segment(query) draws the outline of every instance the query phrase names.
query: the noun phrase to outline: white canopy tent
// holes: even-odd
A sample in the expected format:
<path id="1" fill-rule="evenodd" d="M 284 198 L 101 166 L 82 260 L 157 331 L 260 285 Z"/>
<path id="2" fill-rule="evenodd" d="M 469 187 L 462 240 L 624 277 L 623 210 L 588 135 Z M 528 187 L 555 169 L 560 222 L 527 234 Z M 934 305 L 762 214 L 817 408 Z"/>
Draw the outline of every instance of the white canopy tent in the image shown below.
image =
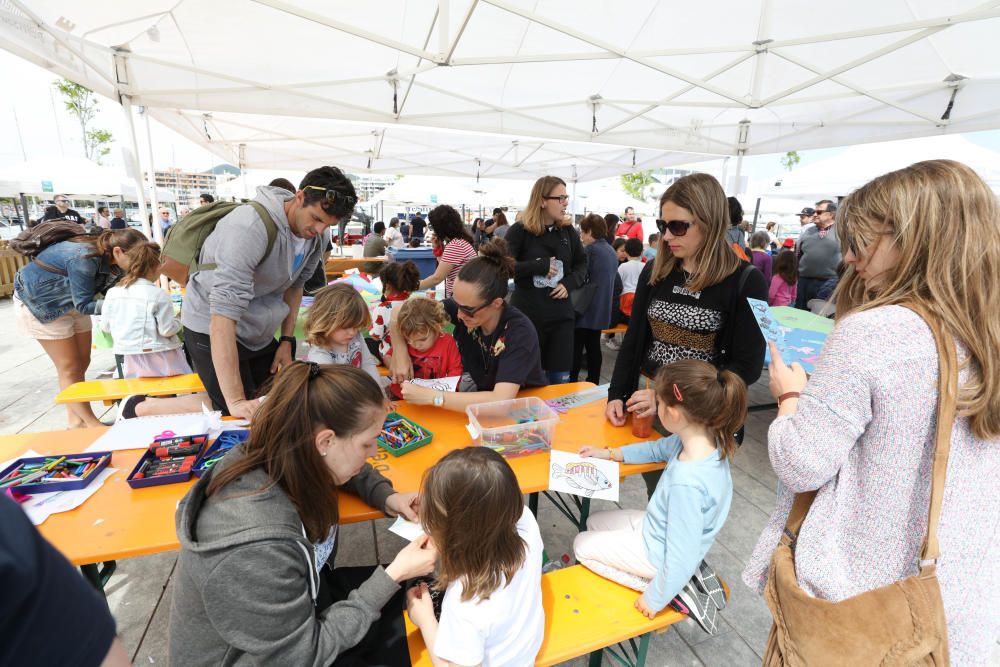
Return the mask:
<path id="1" fill-rule="evenodd" d="M 775 184 L 765 190 L 767 196 L 806 199 L 813 203 L 822 198 L 845 196 L 879 175 L 902 168 L 919 161 L 931 159 L 948 159 L 962 162 L 976 171 L 996 193 L 1000 196 L 1000 154 L 975 144 L 962 137 L 955 136 L 932 137 L 919 142 L 883 142 L 854 146 L 837 155 L 801 168 L 775 179 Z"/>
<path id="2" fill-rule="evenodd" d="M 36 158 L 0 169 L 0 196 L 13 197 L 22 194 L 51 199 L 57 194 L 64 194 L 72 198 L 92 200 L 123 197 L 130 201 L 136 201 L 136 188 L 123 171 L 113 167 L 103 166 L 84 158 L 56 156 Z M 156 188 L 159 201 L 174 201 L 174 194 L 166 188 Z M 148 200 L 150 194 L 147 187 L 145 195 Z"/>
<path id="3" fill-rule="evenodd" d="M 217 196 L 224 199 L 231 198 L 239 199 L 252 198 L 256 193 L 256 187 L 265 186 L 277 178 L 285 178 L 297 186 L 305 175 L 305 171 L 293 170 L 271 170 L 255 169 L 245 171 L 239 176 L 233 179 L 219 184 L 216 189 Z"/>
<path id="4" fill-rule="evenodd" d="M 104 0 L 9 0 L 0 7 L 0 43 L 2 47 L 111 98 L 149 108 L 155 117 L 243 167 L 303 169 L 330 161 L 353 171 L 515 177 L 553 172 L 575 181 L 699 159 L 690 155 L 672 159 L 670 151 L 738 156 L 996 128 L 1000 126 L 1000 7 L 996 2 L 904 0 L 803 3 L 796 0 L 731 0 L 682 6 L 650 0 L 614 4 L 596 0 L 388 0 L 378 3 L 329 3 L 318 0 L 220 0 L 210 3 L 151 0 L 138 4 Z"/>

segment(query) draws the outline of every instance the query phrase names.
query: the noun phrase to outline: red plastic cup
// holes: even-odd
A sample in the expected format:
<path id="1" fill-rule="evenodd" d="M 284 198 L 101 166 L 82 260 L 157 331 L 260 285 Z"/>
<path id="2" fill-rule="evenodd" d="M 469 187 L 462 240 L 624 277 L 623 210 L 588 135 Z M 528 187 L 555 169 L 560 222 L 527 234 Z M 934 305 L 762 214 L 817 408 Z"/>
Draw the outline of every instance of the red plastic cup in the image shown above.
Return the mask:
<path id="1" fill-rule="evenodd" d="M 644 439 L 650 437 L 652 430 L 655 414 L 651 414 L 647 416 L 642 416 L 632 413 L 631 418 L 631 429 L 634 437 Z"/>

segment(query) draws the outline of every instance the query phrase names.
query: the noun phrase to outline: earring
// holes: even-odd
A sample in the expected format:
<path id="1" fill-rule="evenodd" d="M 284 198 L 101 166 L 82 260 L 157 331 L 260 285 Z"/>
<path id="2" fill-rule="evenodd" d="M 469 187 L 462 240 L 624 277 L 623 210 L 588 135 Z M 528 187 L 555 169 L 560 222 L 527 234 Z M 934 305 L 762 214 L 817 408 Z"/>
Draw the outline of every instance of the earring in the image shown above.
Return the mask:
<path id="1" fill-rule="evenodd" d="M 322 455 L 324 458 L 328 456 L 329 452 L 329 450 L 326 450 Z"/>

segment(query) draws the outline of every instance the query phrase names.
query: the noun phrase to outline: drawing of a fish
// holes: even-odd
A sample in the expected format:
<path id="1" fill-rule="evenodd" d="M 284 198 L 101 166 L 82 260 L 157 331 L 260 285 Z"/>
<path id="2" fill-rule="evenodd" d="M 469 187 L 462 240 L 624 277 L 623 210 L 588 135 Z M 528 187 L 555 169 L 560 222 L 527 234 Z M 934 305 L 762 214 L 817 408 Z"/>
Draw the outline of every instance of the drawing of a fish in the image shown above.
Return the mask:
<path id="1" fill-rule="evenodd" d="M 595 492 L 610 489 L 612 485 L 605 475 L 592 463 L 580 462 L 573 462 L 564 467 L 557 464 L 552 464 L 552 476 L 554 480 L 564 476 L 569 485 L 582 491 L 583 495 L 591 498 Z"/>

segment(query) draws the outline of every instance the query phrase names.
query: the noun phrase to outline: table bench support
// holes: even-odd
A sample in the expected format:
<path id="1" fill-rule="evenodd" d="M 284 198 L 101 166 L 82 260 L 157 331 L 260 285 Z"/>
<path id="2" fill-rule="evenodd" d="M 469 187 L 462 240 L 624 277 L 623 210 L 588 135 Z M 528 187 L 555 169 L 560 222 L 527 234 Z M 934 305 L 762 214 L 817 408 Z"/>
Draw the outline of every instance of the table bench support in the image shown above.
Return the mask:
<path id="1" fill-rule="evenodd" d="M 104 588 L 116 569 L 117 565 L 116 561 L 112 560 L 103 562 L 102 566 L 99 569 L 99 564 L 95 563 L 79 566 L 84 577 L 104 596 Z"/>
<path id="2" fill-rule="evenodd" d="M 566 517 L 581 531 L 586 530 L 586 523 L 589 516 L 591 499 L 586 497 L 580 497 L 575 495 L 556 492 L 543 491 L 543 494 L 552 502 L 556 509 Z"/>
<path id="3" fill-rule="evenodd" d="M 611 646 L 591 653 L 588 665 L 592 667 L 601 667 L 605 651 L 618 664 L 628 667 L 645 667 L 651 632 L 641 635 L 637 644 L 635 638 L 629 639 L 627 644 L 624 642 L 618 643 L 616 647 Z"/>

